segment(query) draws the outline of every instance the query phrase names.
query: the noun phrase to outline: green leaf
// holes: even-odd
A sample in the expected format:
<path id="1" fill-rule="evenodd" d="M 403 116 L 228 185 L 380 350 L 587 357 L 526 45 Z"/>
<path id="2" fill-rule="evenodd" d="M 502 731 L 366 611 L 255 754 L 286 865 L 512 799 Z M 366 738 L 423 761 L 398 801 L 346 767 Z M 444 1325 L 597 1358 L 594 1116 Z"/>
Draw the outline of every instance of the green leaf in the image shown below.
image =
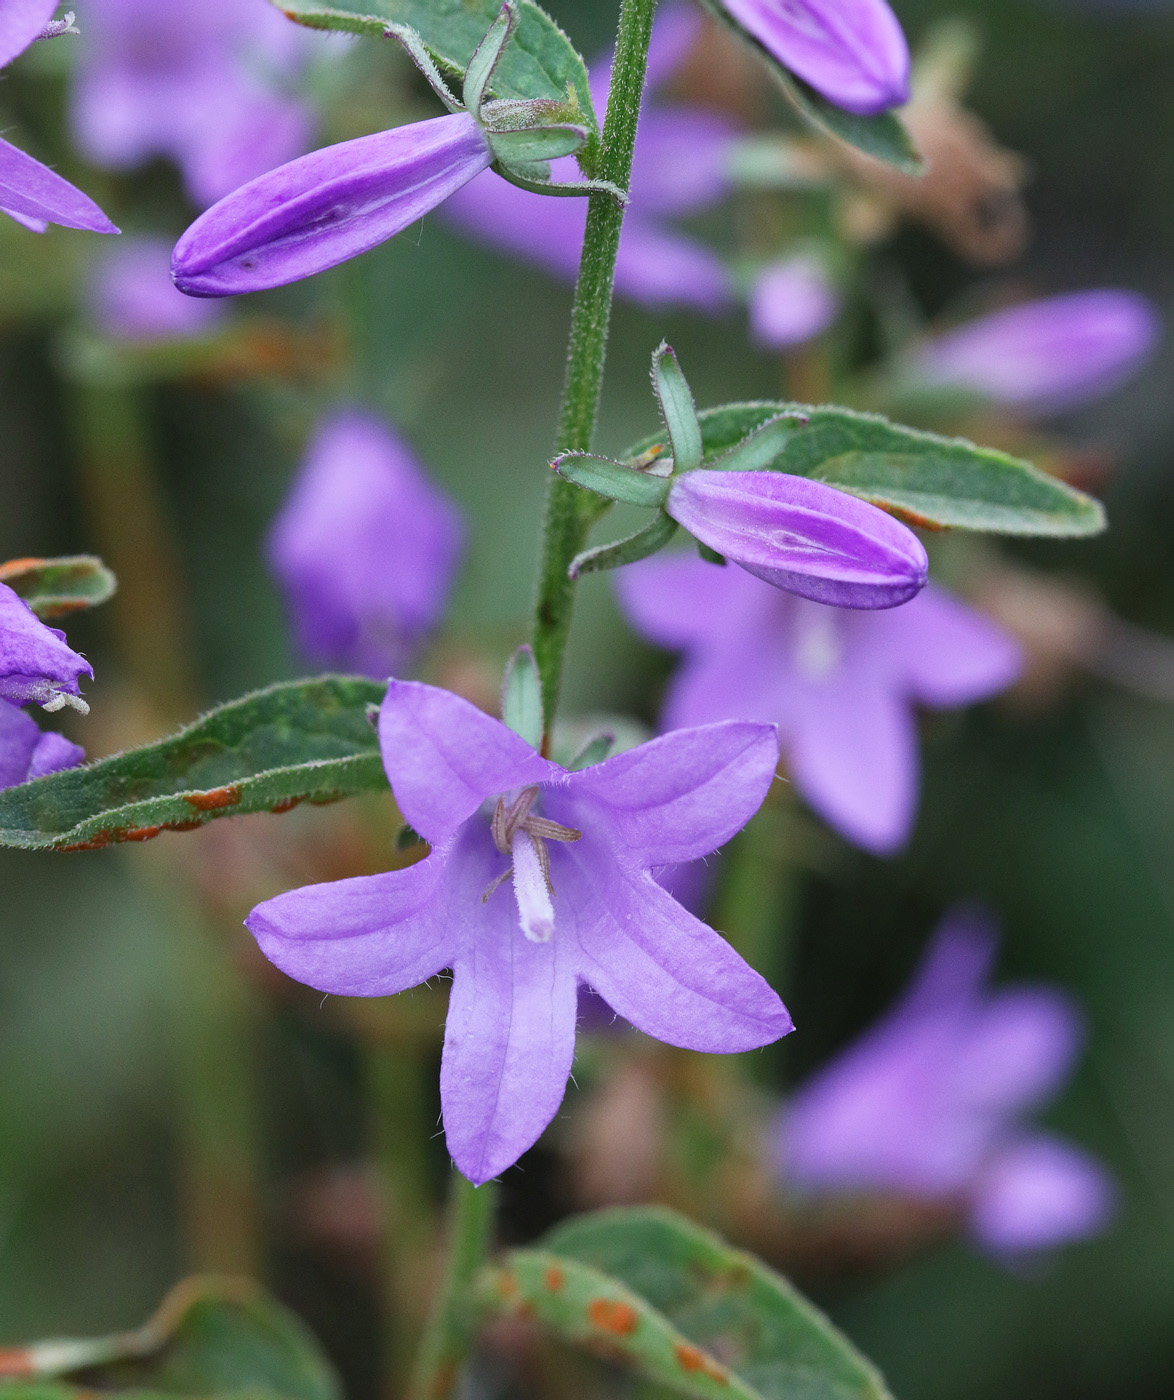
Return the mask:
<path id="1" fill-rule="evenodd" d="M 116 577 L 96 556 L 82 555 L 65 557 L 16 559 L 0 564 L 0 580 L 18 594 L 43 621 L 104 603 L 117 589 Z"/>
<path id="2" fill-rule="evenodd" d="M 478 117 L 494 72 L 501 58 L 504 49 L 517 23 L 517 10 L 512 4 L 504 4 L 472 55 L 466 70 L 462 92 L 462 100 L 467 111 Z"/>
<path id="3" fill-rule="evenodd" d="M 544 719 L 541 680 L 533 649 L 528 645 L 521 645 L 512 655 L 504 673 L 501 696 L 501 717 L 507 727 L 524 739 L 536 749 L 541 749 L 544 732 Z"/>
<path id="4" fill-rule="evenodd" d="M 534 1249 L 514 1251 L 485 1289 L 488 1304 L 504 1312 L 522 1309 L 572 1342 L 600 1352 L 683 1394 L 713 1400 L 889 1400 L 880 1375 L 832 1324 L 783 1278 L 758 1261 L 669 1210 L 638 1207 L 583 1215 L 553 1230 Z"/>
<path id="5" fill-rule="evenodd" d="M 1105 525 L 1101 503 L 1022 460 L 959 438 L 950 438 L 892 423 L 883 417 L 836 406 L 812 406 L 781 402 L 728 403 L 699 414 L 707 465 L 771 419 L 785 413 L 806 414 L 809 423 L 787 438 L 769 464 L 771 469 L 817 479 L 863 497 L 911 523 L 931 528 L 953 527 L 1015 535 L 1074 537 L 1097 534 Z M 625 456 L 637 457 L 657 442 L 656 434 L 634 445 Z"/>
<path id="6" fill-rule="evenodd" d="M 163 830 L 190 830 L 218 817 L 262 811 L 283 812 L 303 801 L 326 803 L 364 791 L 387 790 L 376 733 L 367 719 L 367 705 L 380 703 L 386 686 L 367 679 L 329 676 L 277 685 L 219 707 L 168 739 L 0 792 L 0 844 L 31 849 L 96 849 L 116 842 L 148 840 Z"/>
<path id="7" fill-rule="evenodd" d="M 663 421 L 668 434 L 676 472 L 690 471 L 700 466 L 702 458 L 702 443 L 693 396 L 673 350 L 663 341 L 652 355 L 652 381 Z"/>
<path id="8" fill-rule="evenodd" d="M 644 529 L 614 542 L 583 551 L 573 559 L 567 575 L 574 580 L 583 574 L 613 569 L 644 559 L 659 551 L 672 537 L 678 528 L 676 522 L 662 512 Z"/>
<path id="9" fill-rule="evenodd" d="M 585 127 L 563 123 L 559 125 L 540 126 L 530 130 L 494 131 L 489 132 L 489 142 L 496 159 L 508 165 L 527 165 L 538 162 L 546 162 L 575 152 L 582 148 L 589 133 Z"/>
<path id="10" fill-rule="evenodd" d="M 333 29 L 381 37 L 388 22 L 414 28 L 440 65 L 463 77 L 477 48 L 500 13 L 500 0 L 352 0 L 271 0 L 291 20 L 316 28 Z M 491 92 L 499 98 L 574 98 L 581 113 L 593 130 L 596 126 L 585 63 L 556 22 L 532 0 L 518 0 L 518 25 L 492 75 Z"/>
<path id="11" fill-rule="evenodd" d="M 732 471 L 758 471 L 767 469 L 798 430 L 805 426 L 806 419 L 796 415 L 782 415 L 768 420 L 727 451 L 708 464 L 710 469 Z"/>
<path id="12" fill-rule="evenodd" d="M 640 470 L 624 463 L 586 453 L 567 453 L 556 458 L 552 465 L 559 475 L 579 486 L 611 499 L 643 507 L 660 508 L 667 498 L 670 487 L 670 478 Z"/>
<path id="13" fill-rule="evenodd" d="M 99 1338 L 54 1340 L 0 1351 L 0 1375 L 19 1378 L 1 1390 L 6 1400 L 82 1400 L 98 1391 L 114 1395 L 122 1393 L 144 1400 L 144 1396 L 241 1397 L 277 1397 L 281 1400 L 339 1400 L 340 1384 L 312 1335 L 297 1318 L 247 1280 L 192 1279 L 175 1288 L 152 1319 L 139 1329 Z M 80 1373 L 78 1385 L 48 1380 Z"/>

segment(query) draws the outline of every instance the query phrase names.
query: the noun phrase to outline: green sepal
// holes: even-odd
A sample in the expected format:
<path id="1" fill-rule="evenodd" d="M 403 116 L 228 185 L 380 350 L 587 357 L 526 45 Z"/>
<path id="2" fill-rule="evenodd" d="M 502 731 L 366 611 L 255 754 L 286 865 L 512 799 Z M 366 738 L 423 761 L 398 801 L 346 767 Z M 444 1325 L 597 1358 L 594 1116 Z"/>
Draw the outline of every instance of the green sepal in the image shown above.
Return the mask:
<path id="1" fill-rule="evenodd" d="M 565 479 L 611 500 L 648 508 L 661 508 L 667 499 L 671 483 L 668 477 L 638 470 L 621 462 L 587 453 L 567 453 L 556 458 L 552 464 L 553 469 Z"/>
<path id="2" fill-rule="evenodd" d="M 652 355 L 652 380 L 662 418 L 669 437 L 676 472 L 686 472 L 700 467 L 702 462 L 702 437 L 692 393 L 671 347 L 662 341 Z"/>
<path id="3" fill-rule="evenodd" d="M 719 471 L 767 471 L 796 432 L 806 426 L 808 419 L 806 415 L 793 413 L 780 415 L 768 420 L 727 451 L 706 464 L 707 469 Z"/>
<path id="4" fill-rule="evenodd" d="M 584 197 L 594 194 L 606 194 L 622 208 L 628 203 L 629 195 L 613 183 L 599 179 L 587 179 L 570 182 L 562 182 L 534 178 L 528 171 L 515 166 L 511 167 L 498 163 L 492 167 L 500 177 L 517 187 L 536 194 L 564 197 Z"/>
<path id="5" fill-rule="evenodd" d="M 404 852 L 425 843 L 423 837 L 406 822 L 398 831 L 395 840 L 395 847 L 397 851 Z"/>
<path id="6" fill-rule="evenodd" d="M 568 569 L 568 575 L 573 581 L 583 574 L 613 569 L 638 561 L 658 552 L 673 536 L 678 528 L 676 522 L 662 511 L 648 527 L 613 543 L 586 550 L 575 557 Z"/>
<path id="7" fill-rule="evenodd" d="M 105 603 L 114 593 L 118 585 L 114 575 L 96 556 L 81 555 L 49 558 L 16 559 L 0 564 L 0 581 L 17 593 L 39 618 L 47 620 Z"/>
<path id="8" fill-rule="evenodd" d="M 488 140 L 496 160 L 503 165 L 527 164 L 535 162 L 544 162 L 575 153 L 582 148 L 590 135 L 586 127 L 564 123 L 522 130 L 493 131 L 486 129 Z"/>
<path id="9" fill-rule="evenodd" d="M 614 733 L 605 731 L 591 737 L 578 751 L 567 765 L 568 771 L 579 771 L 604 761 L 609 757 L 615 744 L 616 737 Z"/>
<path id="10" fill-rule="evenodd" d="M 430 51 L 416 30 L 407 25 L 389 24 L 385 29 L 386 36 L 397 40 L 445 107 L 452 113 L 464 112 L 464 106 L 448 86 L 438 67 L 434 62 Z"/>
<path id="11" fill-rule="evenodd" d="M 505 47 L 517 26 L 517 10 L 510 0 L 506 0 L 497 16 L 470 58 L 463 82 L 462 99 L 466 111 L 475 117 L 479 117 L 486 94 Z"/>
<path id="12" fill-rule="evenodd" d="M 711 564 L 719 566 L 725 566 L 727 562 L 726 558 L 714 549 L 700 541 L 695 541 L 697 548 L 699 557 L 704 561 Z"/>
<path id="13" fill-rule="evenodd" d="M 540 674 L 532 648 L 525 643 L 517 648 L 508 662 L 503 676 L 500 705 L 502 722 L 537 750 L 541 749 L 544 733 L 544 717 Z"/>

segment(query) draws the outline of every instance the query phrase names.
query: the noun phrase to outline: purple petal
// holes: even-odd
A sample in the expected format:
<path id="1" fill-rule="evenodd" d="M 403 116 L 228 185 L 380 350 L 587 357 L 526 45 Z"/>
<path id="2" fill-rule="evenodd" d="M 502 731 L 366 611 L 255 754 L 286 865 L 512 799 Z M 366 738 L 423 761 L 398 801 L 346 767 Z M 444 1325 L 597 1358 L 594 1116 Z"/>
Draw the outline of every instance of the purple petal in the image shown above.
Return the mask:
<path id="1" fill-rule="evenodd" d="M 625 613 L 640 633 L 664 648 L 677 649 L 727 635 L 732 618 L 737 616 L 740 595 L 746 591 L 745 575 L 686 555 L 662 554 L 621 569 L 615 575 L 616 588 Z M 696 723 L 708 723 L 721 718 L 750 718 L 744 715 L 708 714 Z"/>
<path id="2" fill-rule="evenodd" d="M 601 808 L 626 862 L 643 868 L 691 861 L 710 853 L 741 829 L 762 803 L 774 777 L 778 753 L 776 733 L 772 725 L 730 722 L 670 733 L 570 776 L 567 790 L 576 804 L 586 802 Z"/>
<path id="3" fill-rule="evenodd" d="M 349 996 L 385 996 L 420 984 L 451 964 L 455 945 L 454 928 L 439 892 L 446 874 L 447 854 L 437 852 L 408 869 L 303 887 L 285 893 L 256 906 L 245 921 L 265 956 L 290 977 L 322 991 Z"/>
<path id="4" fill-rule="evenodd" d="M 540 756 L 525 740 L 465 700 L 440 689 L 419 683 L 391 680 L 380 712 L 379 735 L 385 769 L 402 815 L 425 840 L 435 845 L 444 841 L 490 797 L 516 788 L 543 783 L 562 774 L 563 770 Z"/>
<path id="5" fill-rule="evenodd" d="M 835 606 L 871 609 L 892 607 L 913 597 L 925 584 L 929 564 L 923 546 L 907 528 L 877 508 L 816 481 L 775 472 L 727 472 L 695 470 L 674 479 L 666 506 L 667 512 L 697 538 L 759 578 L 791 593 Z"/>
<path id="6" fill-rule="evenodd" d="M 968 1016 L 981 999 L 985 984 L 992 972 L 999 939 L 998 923 L 982 906 L 963 903 L 948 911 L 936 928 L 907 989 L 890 1013 L 890 1017 L 915 1019 L 927 1014 L 936 1015 L 946 1009 L 959 1016 Z"/>
<path id="7" fill-rule="evenodd" d="M 22 221 L 45 222 L 98 233 L 115 234 L 120 232 L 89 197 L 44 165 L 0 138 L 0 207 Z"/>
<path id="8" fill-rule="evenodd" d="M 1063 1141 L 1041 1134 L 1022 1138 L 998 1154 L 983 1175 L 973 1205 L 971 1221 L 972 1234 L 986 1248 L 1000 1254 L 1044 1249 L 1101 1232 L 1112 1217 L 1116 1195 L 1111 1177 L 1094 1159 Z"/>
<path id="9" fill-rule="evenodd" d="M 458 112 L 323 148 L 251 181 L 209 209 L 182 236 L 173 252 L 173 277 L 182 291 L 199 296 L 230 295 L 278 286 L 313 275 L 366 251 L 405 229 L 487 167 L 493 158 L 485 137 L 471 116 Z"/>
<path id="10" fill-rule="evenodd" d="M 90 311 L 98 328 L 109 337 L 135 342 L 204 335 L 222 320 L 224 309 L 219 303 L 185 297 L 176 289 L 170 278 L 170 243 L 161 237 L 125 236 L 107 250 L 93 268 L 89 290 Z"/>
<path id="11" fill-rule="evenodd" d="M 42 623 L 15 592 L 0 582 L 0 698 L 19 704 L 34 702 L 44 705 L 62 692 L 78 696 L 80 676 L 93 676 L 92 668 L 86 660 L 66 645 L 63 633 Z"/>
<path id="12" fill-rule="evenodd" d="M 951 1095 L 962 1111 L 1005 1116 L 1021 1114 L 1051 1097 L 1069 1076 L 1083 1039 L 1082 1019 L 1072 999 L 1055 989 L 1025 987 L 1005 990 L 989 996 L 982 1006 L 973 1010 L 950 1071 Z"/>
<path id="13" fill-rule="evenodd" d="M 1023 668 L 1023 649 L 1010 633 L 977 610 L 932 585 L 897 612 L 886 614 L 887 632 L 886 642 L 900 657 L 908 696 L 934 708 L 946 708 L 974 703 L 1004 690 L 1015 681 Z"/>
<path id="14" fill-rule="evenodd" d="M 556 885 L 560 921 L 556 938 L 575 938 L 579 947 L 578 974 L 620 1015 L 647 1034 L 674 1046 L 716 1053 L 742 1052 L 769 1044 L 793 1030 L 792 1020 L 775 992 L 722 937 L 685 910 L 647 874 L 630 875 L 591 859 L 591 851 L 566 846 Z"/>
<path id="15" fill-rule="evenodd" d="M 0 67 L 7 66 L 39 37 L 57 10 L 57 0 L 5 0 L 0 10 Z"/>
<path id="16" fill-rule="evenodd" d="M 5 788 L 75 766 L 84 760 L 84 751 L 58 733 L 41 731 L 35 721 L 16 705 L 0 699 L 0 788 Z"/>
<path id="17" fill-rule="evenodd" d="M 718 315 L 733 303 L 733 285 L 724 263 L 704 245 L 650 218 L 629 215 L 624 221 L 615 273 L 616 292 L 640 305 L 653 309 L 683 305 L 703 314 Z"/>
<path id="18" fill-rule="evenodd" d="M 914 362 L 915 371 L 931 383 L 954 384 L 973 389 L 1000 403 L 1031 411 L 1046 412 L 1069 408 L 1110 391 L 1130 377 L 1155 346 L 1160 330 L 1159 317 L 1151 301 L 1128 291 L 1100 289 L 1037 300 L 996 312 L 932 340 L 921 349 Z"/>
<path id="19" fill-rule="evenodd" d="M 284 589 L 301 650 L 312 663 L 381 677 L 401 670 L 442 616 L 461 547 L 463 530 L 456 508 L 426 477 L 407 445 L 376 417 L 355 409 L 333 412 L 319 425 L 300 473 L 268 536 L 268 563 Z"/>
<path id="20" fill-rule="evenodd" d="M 868 115 L 902 104 L 909 98 L 909 52 L 901 27 L 885 0 L 720 0 L 720 6 L 767 52 L 835 104 L 851 112 Z"/>
<path id="21" fill-rule="evenodd" d="M 839 296 L 819 262 L 812 258 L 796 256 L 770 264 L 757 275 L 751 291 L 750 316 L 752 340 L 765 350 L 777 350 L 803 343 L 824 331 L 834 321 L 839 309 Z"/>

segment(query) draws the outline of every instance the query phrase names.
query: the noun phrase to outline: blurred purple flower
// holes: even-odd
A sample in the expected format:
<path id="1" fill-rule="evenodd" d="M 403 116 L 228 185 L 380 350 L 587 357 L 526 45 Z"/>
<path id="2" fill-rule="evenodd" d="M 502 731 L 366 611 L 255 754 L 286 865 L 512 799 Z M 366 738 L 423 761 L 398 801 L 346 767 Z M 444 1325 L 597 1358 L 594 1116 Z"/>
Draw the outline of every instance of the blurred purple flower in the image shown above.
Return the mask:
<path id="1" fill-rule="evenodd" d="M 84 750 L 58 733 L 42 731 L 31 717 L 16 705 L 0 699 L 0 788 L 12 787 L 35 778 L 76 766 L 84 760 Z"/>
<path id="2" fill-rule="evenodd" d="M 930 340 L 917 351 L 911 366 L 922 382 L 970 388 L 1002 404 L 1035 413 L 1067 409 L 1108 392 L 1129 378 L 1155 346 L 1161 324 L 1153 304 L 1139 294 L 1109 289 L 1098 289 L 1037 300 L 997 311 Z"/>
<path id="3" fill-rule="evenodd" d="M 726 14 L 776 60 L 836 105 L 857 114 L 872 115 L 908 101 L 910 61 L 907 44 L 899 23 L 885 0 L 708 0 L 715 9 Z"/>
<path id="4" fill-rule="evenodd" d="M 303 63 L 310 36 L 260 0 L 87 0 L 72 120 L 78 144 L 96 163 L 122 170 L 157 155 L 169 157 L 180 167 L 191 198 L 203 207 L 306 148 L 313 122 L 310 106 L 285 87 Z"/>
<path id="5" fill-rule="evenodd" d="M 34 232 L 44 232 L 50 223 L 93 232 L 115 234 L 118 230 L 89 197 L 44 165 L 0 138 L 0 211 Z M 43 35 L 57 6 L 44 0 L 6 0 L 0 15 L 0 67 L 6 66 Z"/>
<path id="6" fill-rule="evenodd" d="M 544 759 L 520 737 L 464 700 L 426 685 L 392 680 L 380 714 L 380 741 L 395 799 L 406 820 L 433 847 L 428 857 L 410 868 L 294 890 L 257 906 L 246 921 L 265 955 L 290 975 L 326 992 L 365 996 L 391 995 L 452 967 L 453 976 L 441 1072 L 441 1093 L 447 1145 L 460 1171 L 478 1184 L 504 1171 L 538 1138 L 561 1104 L 573 1060 L 578 984 L 590 985 L 623 1017 L 650 1035 L 685 1048 L 729 1054 L 768 1044 L 791 1030 L 790 1017 L 774 992 L 719 935 L 681 908 L 649 875 L 650 868 L 696 859 L 730 838 L 758 808 L 772 780 L 777 744 L 769 726 L 734 723 L 674 733 L 575 773 Z M 512 874 L 513 896 L 496 887 Z"/>
<path id="7" fill-rule="evenodd" d="M 35 702 L 51 713 L 67 705 L 85 712 L 89 708 L 78 698 L 80 676 L 92 677 L 93 672 L 88 662 L 66 644 L 64 633 L 41 622 L 23 600 L 6 584 L 0 583 L 0 699 L 19 705 Z"/>
<path id="8" fill-rule="evenodd" d="M 1080 1016 L 1070 998 L 1051 988 L 1019 987 L 990 992 L 985 987 L 998 939 L 988 921 L 972 911 L 956 911 L 941 924 L 909 989 L 884 1018 L 800 1087 L 781 1117 L 776 1146 L 778 1168 L 788 1184 L 812 1193 L 880 1191 L 965 1204 L 974 1236 L 984 1245 L 1002 1254 L 1034 1250 L 1099 1231 L 1111 1213 L 1113 1190 L 1104 1169 L 1074 1148 L 1024 1127 L 1025 1116 L 1058 1091 L 1070 1073 L 1081 1038 Z"/>
<path id="9" fill-rule="evenodd" d="M 218 302 L 186 297 L 175 288 L 170 275 L 171 242 L 161 237 L 125 235 L 93 263 L 88 291 L 91 314 L 96 325 L 108 337 L 134 342 L 199 336 L 208 332 L 223 319 L 224 307 Z"/>
<path id="10" fill-rule="evenodd" d="M 840 303 L 838 294 L 819 261 L 812 257 L 798 255 L 776 261 L 759 271 L 750 292 L 750 319 L 752 339 L 763 350 L 777 350 L 800 344 L 818 335 L 828 327 L 837 315 Z"/>
<path id="11" fill-rule="evenodd" d="M 181 291 L 194 296 L 226 296 L 272 288 L 311 276 L 367 251 L 412 224 L 489 166 L 494 157 L 483 129 L 471 115 L 461 112 L 402 126 L 320 149 L 250 181 L 218 202 L 191 225 L 176 244 L 172 262 L 172 277 Z"/>
<path id="12" fill-rule="evenodd" d="M 889 853 L 906 842 L 915 814 L 919 778 L 914 704 L 951 708 L 986 698 L 1013 682 L 1021 664 L 1017 643 L 991 621 L 932 586 L 904 606 L 880 612 L 846 611 L 783 595 L 733 568 L 718 568 L 688 556 L 662 556 L 621 569 L 616 582 L 623 607 L 637 629 L 659 645 L 686 651 L 685 660 L 670 686 L 661 722 L 668 729 L 731 718 L 777 722 L 781 749 L 794 782 L 810 805 L 845 837 L 876 853 Z"/>
<path id="13" fill-rule="evenodd" d="M 871 504 L 819 482 L 774 471 L 719 471 L 700 469 L 674 476 L 665 505 L 666 512 L 693 536 L 746 571 L 784 591 L 840 608 L 889 609 L 911 598 L 924 587 L 929 565 L 923 545 L 909 529 Z"/>
<path id="14" fill-rule="evenodd" d="M 381 420 L 357 410 L 333 412 L 318 428 L 299 475 L 270 532 L 267 549 L 270 566 L 283 587 L 301 651 L 314 663 L 384 678 L 403 669 L 442 614 L 462 544 L 463 530 L 455 507 L 425 476 L 408 447 Z"/>

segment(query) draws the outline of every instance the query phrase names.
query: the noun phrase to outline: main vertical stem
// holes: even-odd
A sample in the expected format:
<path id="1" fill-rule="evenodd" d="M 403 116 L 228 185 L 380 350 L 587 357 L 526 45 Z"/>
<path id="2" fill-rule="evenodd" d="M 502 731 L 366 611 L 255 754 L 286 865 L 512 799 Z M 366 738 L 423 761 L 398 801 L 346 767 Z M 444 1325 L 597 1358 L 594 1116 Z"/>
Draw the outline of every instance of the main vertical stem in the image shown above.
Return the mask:
<path id="1" fill-rule="evenodd" d="M 557 443 L 558 451 L 585 451 L 590 449 L 601 397 L 616 260 L 624 210 L 606 193 L 590 195 L 585 234 L 573 307 Z M 541 674 L 547 727 L 552 723 L 557 704 L 574 600 L 574 584 L 568 577 L 568 564 L 583 548 L 593 516 L 594 501 L 589 494 L 556 476 L 549 485 L 532 642 Z M 597 176 L 626 190 L 629 184 L 655 0 L 622 0 L 613 70 Z"/>

